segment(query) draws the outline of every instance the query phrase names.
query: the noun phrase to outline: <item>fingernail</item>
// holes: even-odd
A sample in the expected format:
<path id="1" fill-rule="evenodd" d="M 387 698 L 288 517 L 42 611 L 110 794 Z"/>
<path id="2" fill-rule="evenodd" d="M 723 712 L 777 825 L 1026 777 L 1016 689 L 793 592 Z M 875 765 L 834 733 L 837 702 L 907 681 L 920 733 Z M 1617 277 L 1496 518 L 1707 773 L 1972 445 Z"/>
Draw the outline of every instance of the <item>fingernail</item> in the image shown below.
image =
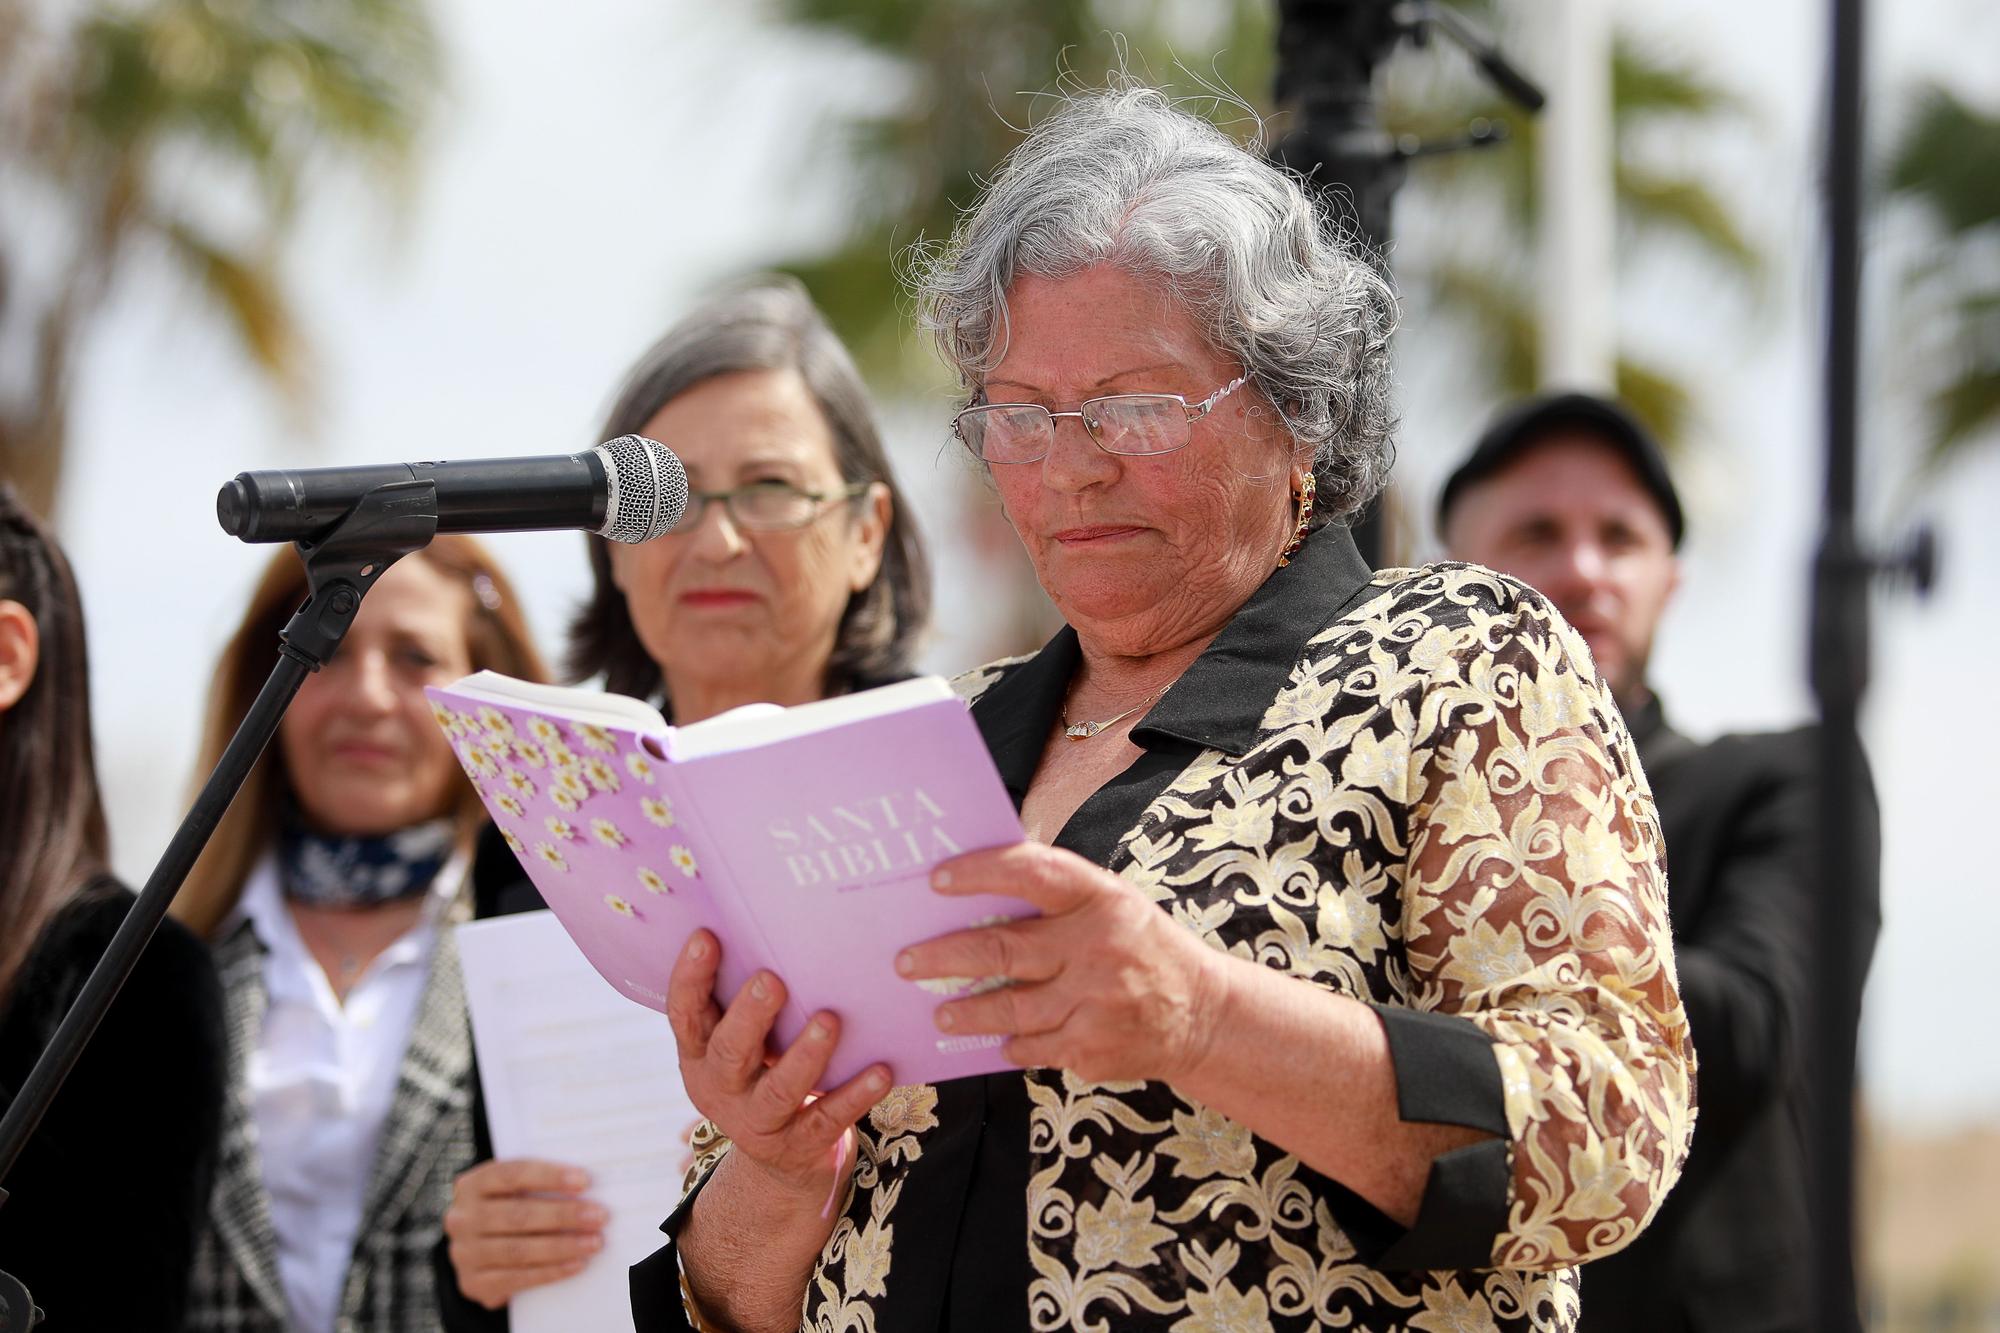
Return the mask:
<path id="1" fill-rule="evenodd" d="M 585 1238 L 585 1242 L 588 1248 L 594 1251 L 602 1248 L 605 1242 L 604 1237 L 600 1234 L 594 1234 Z"/>
<path id="2" fill-rule="evenodd" d="M 761 974 L 752 979 L 751 992 L 754 997 L 761 1000 L 769 997 L 770 989 L 769 980 Z"/>
<path id="3" fill-rule="evenodd" d="M 705 956 L 707 951 L 706 941 L 698 934 L 691 937 L 686 947 L 686 957 L 690 960 L 699 960 Z"/>
<path id="4" fill-rule="evenodd" d="M 931 880 L 933 887 L 940 889 L 949 887 L 953 881 L 953 875 L 950 870 L 943 868 L 933 869 Z"/>
<path id="5" fill-rule="evenodd" d="M 890 1082 L 888 1073 L 880 1068 L 870 1072 L 866 1077 L 866 1085 L 869 1089 L 878 1091 L 887 1089 Z"/>
<path id="6" fill-rule="evenodd" d="M 596 1205 L 588 1205 L 581 1210 L 581 1215 L 584 1222 L 589 1225 L 600 1226 L 608 1220 L 608 1214 L 602 1206 Z"/>
<path id="7" fill-rule="evenodd" d="M 817 1042 L 825 1040 L 828 1034 L 827 1026 L 815 1019 L 808 1026 L 804 1033 L 806 1039 Z"/>
<path id="8" fill-rule="evenodd" d="M 935 1025 L 942 1030 L 950 1031 L 955 1025 L 955 1017 L 948 1008 L 939 1008 L 935 1013 Z"/>
<path id="9" fill-rule="evenodd" d="M 570 1168 L 565 1170 L 562 1176 L 562 1182 L 565 1188 L 575 1191 L 587 1188 L 590 1183 L 590 1175 L 581 1168 Z"/>
<path id="10" fill-rule="evenodd" d="M 895 967 L 899 974 L 906 976 L 912 975 L 916 969 L 916 960 L 913 953 L 909 951 L 905 951 L 898 954 L 895 961 Z"/>

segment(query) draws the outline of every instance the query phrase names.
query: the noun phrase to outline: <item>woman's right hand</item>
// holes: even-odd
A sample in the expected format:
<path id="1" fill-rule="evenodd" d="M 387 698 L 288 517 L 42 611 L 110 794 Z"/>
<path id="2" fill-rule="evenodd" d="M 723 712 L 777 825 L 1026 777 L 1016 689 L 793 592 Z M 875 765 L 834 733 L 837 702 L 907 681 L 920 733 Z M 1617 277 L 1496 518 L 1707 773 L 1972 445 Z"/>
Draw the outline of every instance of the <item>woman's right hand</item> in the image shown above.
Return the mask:
<path id="1" fill-rule="evenodd" d="M 693 1104 L 729 1139 L 740 1162 L 754 1164 L 776 1194 L 767 1203 L 807 1204 L 818 1214 L 853 1169 L 855 1156 L 846 1138 L 854 1123 L 889 1091 L 892 1081 L 886 1065 L 873 1065 L 837 1089 L 814 1097 L 840 1034 L 839 1018 L 827 1011 L 814 1014 L 798 1039 L 775 1060 L 766 1059 L 766 1044 L 772 1025 L 786 1002 L 785 984 L 773 973 L 762 970 L 749 979 L 724 1012 L 713 996 L 721 952 L 713 934 L 697 930 L 686 944 L 670 978 L 667 1012 L 677 1040 L 682 1079 Z"/>
<path id="2" fill-rule="evenodd" d="M 450 1258 L 463 1295 L 487 1309 L 499 1309 L 520 1291 L 575 1276 L 603 1246 L 604 1208 L 576 1196 L 590 1184 L 586 1173 L 576 1167 L 529 1159 L 485 1161 L 460 1174 L 454 1182 L 453 1199 L 442 1220 Z"/>

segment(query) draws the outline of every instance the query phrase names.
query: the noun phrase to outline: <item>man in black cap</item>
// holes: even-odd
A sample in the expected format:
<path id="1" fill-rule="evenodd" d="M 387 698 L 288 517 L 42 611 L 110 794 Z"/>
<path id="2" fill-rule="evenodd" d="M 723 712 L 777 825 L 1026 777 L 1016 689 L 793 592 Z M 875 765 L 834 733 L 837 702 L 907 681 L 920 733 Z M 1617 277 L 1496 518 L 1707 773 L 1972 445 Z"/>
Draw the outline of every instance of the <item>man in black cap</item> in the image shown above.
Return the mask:
<path id="1" fill-rule="evenodd" d="M 1670 906 L 1682 992 L 1698 1060 L 1696 1134 L 1682 1178 L 1650 1226 L 1627 1249 L 1583 1268 L 1580 1330 L 1621 1333 L 1806 1330 L 1811 1316 L 1804 1053 L 1810 1021 L 1814 895 L 1814 729 L 1724 737 L 1700 746 L 1672 729 L 1646 675 L 1655 631 L 1676 585 L 1683 513 L 1663 456 L 1647 432 L 1616 403 L 1575 393 L 1533 399 L 1502 413 L 1441 491 L 1436 518 L 1449 556 L 1511 574 L 1543 592 L 1584 637 L 1633 734 L 1658 806 L 1666 844 Z M 1867 919 L 1857 924 L 1862 977 L 1879 925 L 1875 805 L 1867 793 Z M 1858 1025 L 1860 994 L 1828 998 Z"/>

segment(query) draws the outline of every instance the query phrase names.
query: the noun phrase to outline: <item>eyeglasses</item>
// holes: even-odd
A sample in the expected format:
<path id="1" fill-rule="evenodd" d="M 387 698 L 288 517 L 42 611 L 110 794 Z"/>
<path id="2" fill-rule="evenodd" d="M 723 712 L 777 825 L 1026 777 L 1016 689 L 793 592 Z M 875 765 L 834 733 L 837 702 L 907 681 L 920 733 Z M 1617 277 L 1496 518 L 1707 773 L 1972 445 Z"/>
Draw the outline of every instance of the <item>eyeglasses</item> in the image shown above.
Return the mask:
<path id="1" fill-rule="evenodd" d="M 872 483 L 866 481 L 856 482 L 831 492 L 808 491 L 776 479 L 757 481 L 725 491 L 690 491 L 687 506 L 678 522 L 667 530 L 671 533 L 686 533 L 698 527 L 709 501 L 723 502 L 732 523 L 744 530 L 765 532 L 797 530 L 816 521 L 828 503 L 854 499 L 864 493 Z"/>
<path id="2" fill-rule="evenodd" d="M 1218 403 L 1249 381 L 1246 373 L 1192 406 L 1178 394 L 1118 394 L 1086 400 L 1074 412 L 1052 412 L 1037 404 L 1002 403 L 974 406 L 957 414 L 953 431 L 979 458 L 990 463 L 1028 463 L 1044 458 L 1053 444 L 1056 419 L 1070 417 L 1079 419 L 1089 437 L 1104 452 L 1121 455 L 1153 455 L 1175 451 L 1190 443 L 1192 424 L 1209 414 Z"/>

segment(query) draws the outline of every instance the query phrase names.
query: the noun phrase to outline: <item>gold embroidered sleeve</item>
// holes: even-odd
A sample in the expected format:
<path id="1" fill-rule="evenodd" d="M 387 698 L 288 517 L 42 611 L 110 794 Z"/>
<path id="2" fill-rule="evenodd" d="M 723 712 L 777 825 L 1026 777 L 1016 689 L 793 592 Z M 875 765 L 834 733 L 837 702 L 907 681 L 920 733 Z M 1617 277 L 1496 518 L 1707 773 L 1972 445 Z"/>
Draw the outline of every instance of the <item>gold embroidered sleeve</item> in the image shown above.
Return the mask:
<path id="1" fill-rule="evenodd" d="M 1419 1009 L 1463 1017 L 1491 1039 L 1503 1086 L 1510 1152 L 1508 1214 L 1491 1253 L 1494 1267 L 1547 1270 L 1599 1257 L 1623 1246 L 1650 1218 L 1679 1174 L 1691 1128 L 1693 1056 L 1675 975 L 1667 915 L 1661 838 L 1652 801 L 1628 734 L 1580 639 L 1536 595 L 1503 583 L 1498 606 L 1473 611 L 1470 634 L 1424 688 L 1412 735 L 1410 835 L 1404 892 L 1412 1003 Z"/>

